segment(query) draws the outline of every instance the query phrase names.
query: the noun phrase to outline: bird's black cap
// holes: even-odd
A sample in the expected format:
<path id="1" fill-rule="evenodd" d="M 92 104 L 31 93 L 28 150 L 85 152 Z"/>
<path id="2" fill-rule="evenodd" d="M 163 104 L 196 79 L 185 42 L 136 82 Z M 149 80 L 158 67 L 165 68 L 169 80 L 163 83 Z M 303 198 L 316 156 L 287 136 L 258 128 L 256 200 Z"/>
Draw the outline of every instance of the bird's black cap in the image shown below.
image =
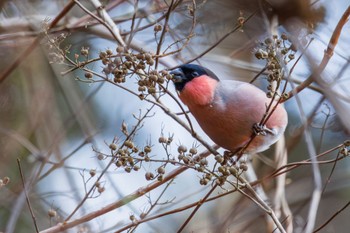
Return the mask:
<path id="1" fill-rule="evenodd" d="M 219 80 L 215 74 L 211 71 L 210 70 L 199 65 L 193 64 L 184 64 L 175 69 L 169 73 L 173 75 L 173 79 L 176 90 L 181 91 L 182 91 L 185 85 L 190 81 L 197 77 L 204 75 L 206 75 L 214 79 L 219 81 Z"/>

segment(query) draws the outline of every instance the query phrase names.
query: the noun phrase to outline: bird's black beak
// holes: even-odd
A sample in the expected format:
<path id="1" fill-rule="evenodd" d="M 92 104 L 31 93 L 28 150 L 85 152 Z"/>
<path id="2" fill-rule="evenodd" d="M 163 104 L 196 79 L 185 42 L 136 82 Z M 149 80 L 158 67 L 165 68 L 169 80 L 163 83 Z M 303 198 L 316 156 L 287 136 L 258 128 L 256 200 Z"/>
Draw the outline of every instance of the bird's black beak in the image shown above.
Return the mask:
<path id="1" fill-rule="evenodd" d="M 185 78 L 186 80 L 186 78 L 182 70 L 178 68 L 179 69 L 175 69 L 171 71 L 170 70 L 170 75 L 171 73 L 173 75 L 173 79 L 172 79 L 176 86 L 176 83 L 180 83 L 184 81 Z"/>
<path id="2" fill-rule="evenodd" d="M 184 87 L 186 83 L 187 78 L 186 77 L 181 68 L 178 68 L 171 71 L 170 72 L 171 75 L 173 75 L 172 81 L 173 81 L 176 90 L 181 92 Z"/>

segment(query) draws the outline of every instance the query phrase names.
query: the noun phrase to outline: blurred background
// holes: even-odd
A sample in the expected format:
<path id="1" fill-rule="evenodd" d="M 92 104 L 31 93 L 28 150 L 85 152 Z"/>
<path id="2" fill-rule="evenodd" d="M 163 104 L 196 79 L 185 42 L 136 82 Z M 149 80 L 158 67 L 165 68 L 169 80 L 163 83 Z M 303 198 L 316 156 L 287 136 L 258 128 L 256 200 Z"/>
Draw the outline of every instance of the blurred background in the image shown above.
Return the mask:
<path id="1" fill-rule="evenodd" d="M 266 61 L 256 59 L 255 53 L 263 41 L 274 34 L 286 34 L 297 48 L 296 57 L 303 55 L 292 69 L 295 60 L 286 65 L 288 72 L 293 69 L 287 88 L 287 92 L 314 73 L 316 81 L 284 104 L 290 119 L 285 135 L 285 145 L 288 163 L 298 162 L 309 159 L 310 147 L 315 149 L 317 154 L 325 153 L 321 160 L 331 160 L 339 156 L 339 148 L 328 152 L 348 139 L 350 130 L 349 80 L 350 23 L 344 25 L 330 61 L 321 74 L 316 72 L 333 32 L 344 12 L 350 5 L 350 1 L 261 0 L 251 1 L 229 0 L 207 1 L 135 0 L 77 1 L 68 9 L 71 1 L 3 0 L 0 4 L 0 177 L 0 232 L 34 232 L 35 228 L 26 201 L 17 160 L 20 159 L 28 193 L 39 229 L 44 230 L 65 220 L 83 199 L 87 190 L 93 187 L 97 176 L 108 166 L 110 150 L 111 142 L 126 139 L 121 129 L 124 122 L 130 132 L 138 122 L 137 117 L 142 116 L 153 105 L 126 90 L 137 92 L 137 80 L 132 77 L 121 84 L 124 89 L 96 75 L 109 78 L 103 70 L 106 66 L 98 59 L 102 51 L 112 50 L 114 55 L 119 44 L 107 28 L 87 12 L 105 20 L 105 16 L 96 13 L 96 9 L 104 9 L 112 19 L 131 52 L 156 54 L 160 42 L 160 54 L 174 52 L 159 59 L 158 70 L 168 69 L 189 61 L 208 67 L 221 79 L 235 79 L 249 82 L 265 67 Z M 146 212 L 150 216 L 179 208 L 203 198 L 211 188 L 210 184 L 204 186 L 199 184 L 201 174 L 190 169 L 178 175 L 170 184 L 166 183 L 137 199 L 111 211 L 66 231 L 69 232 L 117 232 L 124 226 L 142 218 Z M 240 193 L 232 193 L 203 205 L 183 232 L 269 232 L 264 211 Z M 206 148 L 160 108 L 154 106 L 133 139 L 138 148 L 152 146 L 151 157 L 157 159 L 177 158 L 179 145 L 194 147 L 201 152 Z M 96 190 L 71 217 L 77 219 L 121 199 L 152 182 L 145 179 L 146 172 L 155 172 L 161 163 L 142 163 L 139 171 L 128 172 L 114 165 L 108 168 L 101 180 L 103 190 Z M 315 225 L 315 230 L 349 202 L 349 160 L 345 159 L 319 165 L 323 185 L 327 185 L 321 197 Z M 287 218 L 293 219 L 293 232 L 302 232 L 307 220 L 314 185 L 311 164 L 292 168 L 286 175 L 283 195 L 292 215 L 279 219 L 284 224 Z M 169 215 L 138 225 L 134 232 L 176 232 L 193 210 L 189 209 Z M 266 176 L 280 166 L 275 161 L 276 147 L 272 148 L 258 156 L 253 156 L 253 168 L 259 178 Z M 348 232 L 350 210 L 346 208 L 319 232 Z M 86 66 L 94 73 L 93 81 L 85 78 L 86 71 L 80 68 L 67 73 L 74 66 L 56 51 L 67 51 L 66 56 L 73 61 L 84 61 L 83 49 L 88 50 L 88 59 L 97 59 Z M 271 178 L 261 183 L 274 209 L 277 179 Z M 182 111 L 173 99 L 166 95 L 161 97 L 164 105 L 176 114 Z M 263 72 L 254 83 L 265 91 L 268 83 Z M 173 139 L 166 152 L 158 141 L 161 136 Z M 212 143 L 190 116 L 196 132 L 210 144 Z M 227 193 L 232 187 L 226 187 L 214 190 L 215 195 Z M 63 16 L 53 28 L 47 28 L 61 12 Z M 305 132 L 312 136 L 312 142 L 305 141 Z M 234 30 L 242 19 L 248 19 L 240 28 Z M 167 166 L 166 174 L 180 166 Z M 170 82 L 167 90 L 176 95 Z M 168 16 L 169 6 L 176 6 Z M 209 163 L 214 164 L 213 157 L 208 157 Z M 92 168 L 97 173 L 96 177 L 91 175 Z M 182 114 L 179 119 L 186 120 Z"/>

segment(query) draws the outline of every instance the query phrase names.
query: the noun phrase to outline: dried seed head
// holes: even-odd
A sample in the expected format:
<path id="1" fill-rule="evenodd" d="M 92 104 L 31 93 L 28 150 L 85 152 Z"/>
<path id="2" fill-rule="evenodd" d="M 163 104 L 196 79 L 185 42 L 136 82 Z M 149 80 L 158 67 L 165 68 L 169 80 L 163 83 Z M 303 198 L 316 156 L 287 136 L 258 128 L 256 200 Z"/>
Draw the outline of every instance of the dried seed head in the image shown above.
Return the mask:
<path id="1" fill-rule="evenodd" d="M 345 145 L 343 146 L 349 147 L 350 145 L 350 140 L 346 140 L 343 144 Z"/>
<path id="2" fill-rule="evenodd" d="M 216 155 L 215 158 L 216 161 L 221 164 L 223 161 L 224 163 L 224 159 L 223 156 L 219 155 Z"/>
<path id="3" fill-rule="evenodd" d="M 146 180 L 150 180 L 154 179 L 154 174 L 151 172 L 146 172 L 145 175 Z"/>
<path id="4" fill-rule="evenodd" d="M 10 181 L 10 178 L 6 176 L 2 179 L 3 185 L 7 185 Z"/>
<path id="5" fill-rule="evenodd" d="M 140 60 L 144 60 L 145 59 L 145 55 L 142 53 L 140 53 L 136 55 L 136 58 Z"/>
<path id="6" fill-rule="evenodd" d="M 193 154 L 193 155 L 197 154 L 197 149 L 193 147 L 191 149 L 190 147 L 189 153 Z"/>
<path id="7" fill-rule="evenodd" d="M 126 70 L 125 68 L 124 71 L 125 75 L 127 72 L 127 70 L 128 69 L 132 68 L 130 67 L 132 67 L 133 63 L 129 61 L 128 61 L 124 63 L 125 67 L 127 68 Z"/>
<path id="8" fill-rule="evenodd" d="M 162 166 L 157 169 L 157 170 L 159 174 L 164 174 L 165 172 L 165 168 Z"/>
<path id="9" fill-rule="evenodd" d="M 48 215 L 51 219 L 52 218 L 57 216 L 57 212 L 55 210 L 51 209 L 48 211 Z"/>
<path id="10" fill-rule="evenodd" d="M 155 94 L 156 92 L 156 88 L 154 87 L 149 87 L 148 89 L 148 93 L 151 94 Z"/>
<path id="11" fill-rule="evenodd" d="M 142 219 L 146 217 L 147 215 L 147 213 L 143 212 L 140 214 L 140 219 Z"/>
<path id="12" fill-rule="evenodd" d="M 146 153 L 150 153 L 152 150 L 151 146 L 148 145 L 144 147 L 144 152 Z"/>
<path id="13" fill-rule="evenodd" d="M 99 187 L 98 190 L 99 193 L 103 193 L 105 191 L 105 187 Z"/>
<path id="14" fill-rule="evenodd" d="M 232 167 L 230 167 L 229 170 L 230 174 L 234 175 L 235 177 L 238 173 L 238 172 L 236 168 Z"/>
<path id="15" fill-rule="evenodd" d="M 85 72 L 85 75 L 84 73 L 85 78 L 90 79 L 94 76 L 93 75 L 91 72 Z"/>
<path id="16" fill-rule="evenodd" d="M 117 145 L 115 143 L 111 143 L 109 146 L 110 149 L 112 150 L 116 150 L 117 149 Z"/>
<path id="17" fill-rule="evenodd" d="M 289 98 L 289 94 L 287 93 L 283 93 L 282 96 L 283 99 L 288 99 Z"/>
<path id="18" fill-rule="evenodd" d="M 288 36 L 286 34 L 282 33 L 281 38 L 283 40 L 288 40 Z"/>
<path id="19" fill-rule="evenodd" d="M 241 170 L 246 171 L 248 170 L 248 167 L 246 163 L 241 163 L 239 167 Z"/>
<path id="20" fill-rule="evenodd" d="M 161 136 L 161 138 L 160 136 L 158 140 L 159 142 L 160 143 L 167 143 L 167 140 L 169 140 L 165 137 Z"/>
<path id="21" fill-rule="evenodd" d="M 106 65 L 111 61 L 107 58 L 103 58 L 102 61 L 103 65 Z"/>
<path id="22" fill-rule="evenodd" d="M 178 152 L 181 153 L 185 153 L 187 151 L 187 147 L 183 145 L 179 145 L 181 146 L 178 146 Z"/>
<path id="23" fill-rule="evenodd" d="M 145 156 L 145 152 L 143 151 L 139 152 L 138 154 L 140 157 L 144 157 Z"/>
<path id="24" fill-rule="evenodd" d="M 131 171 L 131 167 L 126 167 L 124 168 L 125 172 L 130 173 Z"/>
<path id="25" fill-rule="evenodd" d="M 102 59 L 106 58 L 107 57 L 107 53 L 103 51 L 99 53 L 99 58 Z"/>
<path id="26" fill-rule="evenodd" d="M 158 78 L 156 75 L 151 75 L 150 74 L 149 79 L 155 82 L 159 79 Z"/>
<path id="27" fill-rule="evenodd" d="M 203 185 L 207 185 L 209 181 L 209 180 L 205 178 L 201 178 L 200 180 L 200 184 Z"/>
<path id="28" fill-rule="evenodd" d="M 123 53 L 124 51 L 124 47 L 122 46 L 118 46 L 116 50 L 118 54 L 119 53 Z"/>
<path id="29" fill-rule="evenodd" d="M 126 60 L 129 61 L 133 61 L 133 57 L 129 54 L 128 53 L 125 57 Z"/>
<path id="30" fill-rule="evenodd" d="M 153 59 L 149 59 L 148 61 L 147 59 L 147 64 L 151 66 L 155 65 L 154 64 L 154 60 Z"/>
<path id="31" fill-rule="evenodd" d="M 131 149 L 134 148 L 134 143 L 130 140 L 126 140 L 124 143 L 125 146 Z"/>
<path id="32" fill-rule="evenodd" d="M 139 92 L 143 92 L 146 91 L 146 87 L 144 86 L 139 86 L 138 89 Z"/>
<path id="33" fill-rule="evenodd" d="M 122 161 L 118 160 L 118 162 L 117 160 L 115 164 L 117 167 L 121 167 L 123 165 Z"/>
<path id="34" fill-rule="evenodd" d="M 274 92 L 272 91 L 270 91 L 266 93 L 267 98 L 272 98 L 274 94 Z"/>
<path id="35" fill-rule="evenodd" d="M 208 164 L 208 162 L 206 158 L 202 158 L 200 161 L 200 165 L 203 166 L 207 166 Z"/>
<path id="36" fill-rule="evenodd" d="M 218 172 L 223 173 L 226 171 L 226 167 L 222 166 L 219 166 L 218 168 Z"/>
<path id="37" fill-rule="evenodd" d="M 107 55 L 109 56 L 113 55 L 113 51 L 109 49 L 107 49 L 106 52 Z"/>
<path id="38" fill-rule="evenodd" d="M 89 172 L 90 176 L 92 177 L 96 175 L 96 170 L 95 169 L 91 169 Z"/>
<path id="39" fill-rule="evenodd" d="M 268 45 L 272 44 L 273 40 L 270 38 L 266 38 L 264 42 L 267 46 Z"/>
<path id="40" fill-rule="evenodd" d="M 89 52 L 89 49 L 84 47 L 82 47 L 81 52 L 80 50 L 81 55 L 86 56 L 88 56 Z"/>
<path id="41" fill-rule="evenodd" d="M 288 57 L 291 61 L 292 60 L 295 58 L 295 54 L 289 54 Z"/>
<path id="42" fill-rule="evenodd" d="M 145 53 L 145 59 L 148 60 L 152 59 L 152 57 L 150 53 Z"/>
<path id="43" fill-rule="evenodd" d="M 158 77 L 157 83 L 158 81 L 159 84 L 163 84 L 165 81 L 166 80 L 162 77 Z"/>
<path id="44" fill-rule="evenodd" d="M 158 24 L 157 23 L 154 27 L 154 31 L 157 32 L 161 31 L 162 29 L 162 25 Z"/>
<path id="45" fill-rule="evenodd" d="M 341 154 L 345 156 L 347 156 L 349 153 L 347 148 L 346 147 L 342 147 L 344 148 L 341 148 L 340 153 Z"/>

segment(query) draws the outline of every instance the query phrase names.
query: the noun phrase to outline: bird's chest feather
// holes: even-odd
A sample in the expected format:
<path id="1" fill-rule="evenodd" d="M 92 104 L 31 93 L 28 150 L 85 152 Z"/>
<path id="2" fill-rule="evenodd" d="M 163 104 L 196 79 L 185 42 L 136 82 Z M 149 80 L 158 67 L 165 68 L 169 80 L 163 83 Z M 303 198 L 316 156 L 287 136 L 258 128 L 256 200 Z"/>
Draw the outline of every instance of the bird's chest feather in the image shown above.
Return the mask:
<path id="1" fill-rule="evenodd" d="M 184 103 L 189 106 L 193 105 L 204 106 L 210 104 L 213 100 L 217 83 L 217 81 L 205 75 L 196 78 L 186 84 L 184 89 L 180 94 L 179 96 L 183 103 Z"/>

